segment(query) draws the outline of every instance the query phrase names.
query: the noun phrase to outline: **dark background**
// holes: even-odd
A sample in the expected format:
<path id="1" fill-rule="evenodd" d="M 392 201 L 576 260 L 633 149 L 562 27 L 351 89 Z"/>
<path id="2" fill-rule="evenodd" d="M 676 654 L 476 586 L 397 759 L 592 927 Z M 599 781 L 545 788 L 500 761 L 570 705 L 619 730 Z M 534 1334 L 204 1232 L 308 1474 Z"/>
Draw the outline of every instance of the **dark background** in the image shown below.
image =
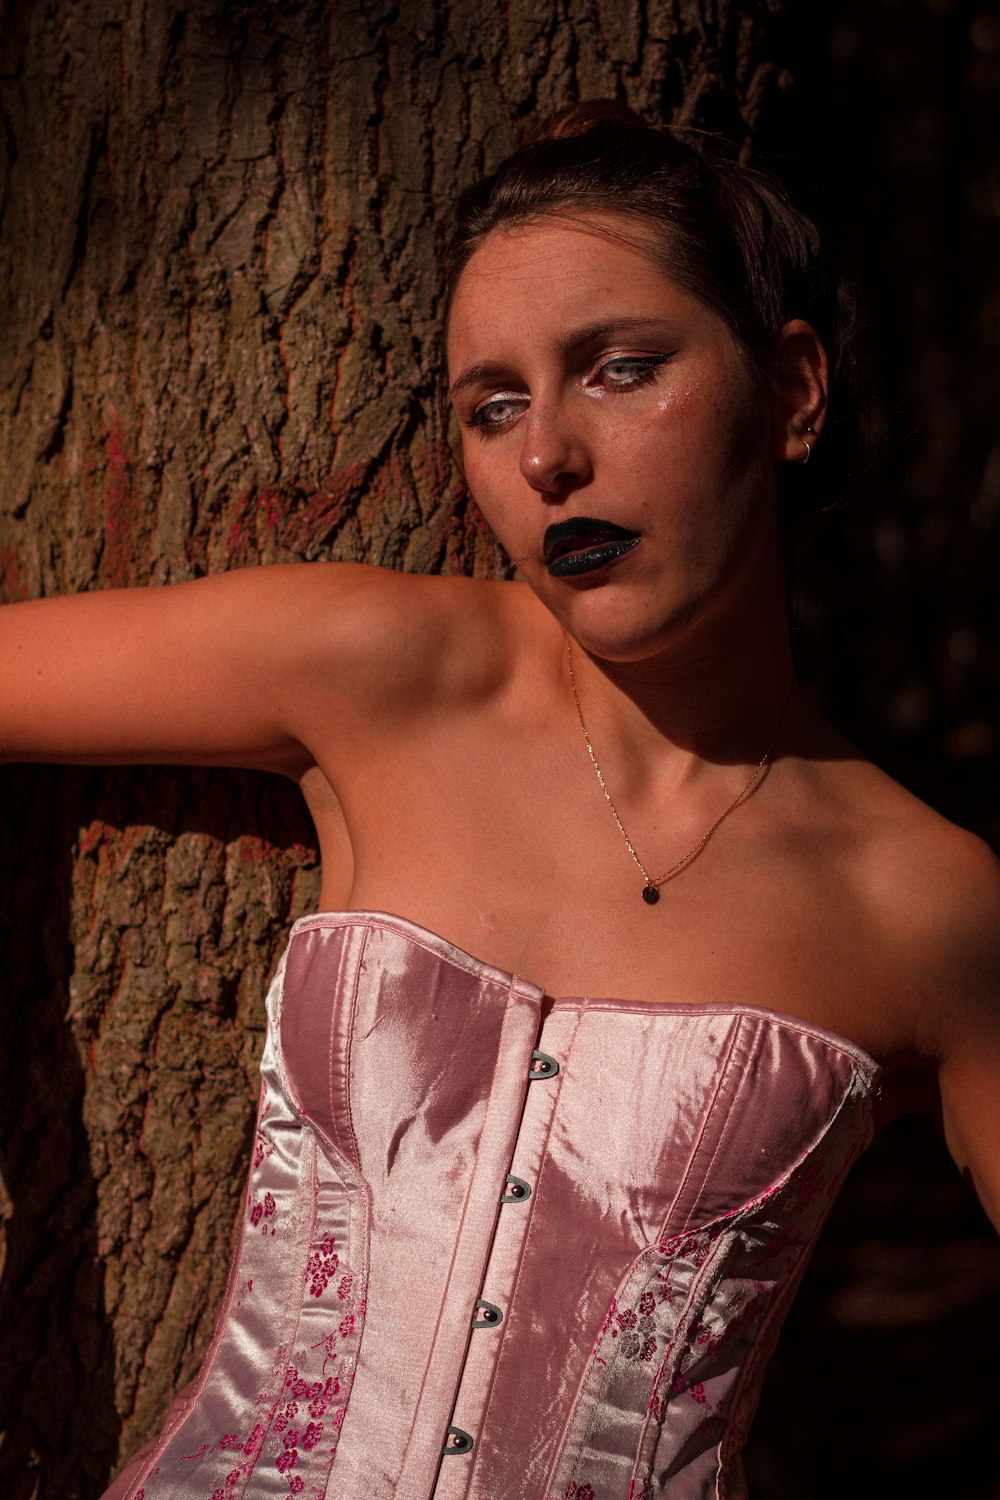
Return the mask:
<path id="1" fill-rule="evenodd" d="M 1000 667 L 996 610 L 1000 477 L 1000 12 L 993 6 L 961 0 L 879 0 L 833 6 L 824 109 L 817 123 L 815 151 L 789 163 L 808 180 L 811 162 L 823 164 L 812 180 L 815 199 L 862 291 L 866 312 L 866 343 L 883 441 L 867 495 L 819 527 L 806 562 L 802 666 L 828 710 L 874 758 L 943 812 L 995 842 L 1000 838 L 996 686 Z"/>
<path id="2" fill-rule="evenodd" d="M 877 412 L 885 437 L 867 492 L 818 525 L 800 572 L 800 659 L 813 693 L 853 741 L 925 800 L 994 844 L 1000 843 L 1000 745 L 997 593 L 1000 526 L 1000 18 L 996 7 L 967 0 L 843 0 L 833 6 L 824 95 L 814 134 L 788 163 L 839 240 L 863 293 Z M 772 1365 L 747 1464 L 753 1500 L 956 1496 L 971 1500 L 1000 1496 L 1000 1463 L 995 1440 L 1000 1378 L 994 1351 L 1000 1319 L 1000 1257 L 995 1236 L 928 1123 L 905 1119 L 884 1133 L 857 1166 L 824 1234 Z"/>

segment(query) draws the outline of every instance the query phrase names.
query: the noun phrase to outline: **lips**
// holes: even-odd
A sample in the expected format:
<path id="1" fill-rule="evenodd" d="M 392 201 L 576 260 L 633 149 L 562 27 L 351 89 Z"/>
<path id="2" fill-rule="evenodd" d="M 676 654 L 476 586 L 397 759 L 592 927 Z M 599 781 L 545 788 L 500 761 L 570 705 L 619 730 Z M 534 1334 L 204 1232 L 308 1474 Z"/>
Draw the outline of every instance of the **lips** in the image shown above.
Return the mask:
<path id="1" fill-rule="evenodd" d="M 606 565 L 634 548 L 641 539 L 640 534 L 627 530 L 608 521 L 588 517 L 578 516 L 553 524 L 546 530 L 543 545 L 543 555 L 550 577 L 567 577 L 591 572 Z"/>

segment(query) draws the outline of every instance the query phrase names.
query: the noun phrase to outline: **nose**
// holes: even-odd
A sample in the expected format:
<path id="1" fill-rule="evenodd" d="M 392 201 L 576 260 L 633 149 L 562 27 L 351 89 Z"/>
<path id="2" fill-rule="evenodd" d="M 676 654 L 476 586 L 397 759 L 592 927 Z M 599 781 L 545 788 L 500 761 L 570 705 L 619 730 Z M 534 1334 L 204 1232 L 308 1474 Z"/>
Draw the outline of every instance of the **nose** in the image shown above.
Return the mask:
<path id="1" fill-rule="evenodd" d="M 540 493 L 557 498 L 588 482 L 593 472 L 589 446 L 562 406 L 534 400 L 527 414 L 519 464 L 521 473 L 530 486 Z"/>

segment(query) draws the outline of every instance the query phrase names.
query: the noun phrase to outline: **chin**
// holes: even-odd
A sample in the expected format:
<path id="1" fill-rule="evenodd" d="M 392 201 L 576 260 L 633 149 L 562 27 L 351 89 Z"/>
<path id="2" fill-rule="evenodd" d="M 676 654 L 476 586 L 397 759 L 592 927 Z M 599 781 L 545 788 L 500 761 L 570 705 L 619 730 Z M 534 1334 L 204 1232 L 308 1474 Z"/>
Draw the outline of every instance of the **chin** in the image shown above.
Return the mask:
<path id="1" fill-rule="evenodd" d="M 677 648 L 690 638 L 699 613 L 697 606 L 689 605 L 667 612 L 661 606 L 653 616 L 620 608 L 607 610 L 607 619 L 589 610 L 576 611 L 565 627 L 579 645 L 593 657 L 615 664 L 639 663 Z"/>

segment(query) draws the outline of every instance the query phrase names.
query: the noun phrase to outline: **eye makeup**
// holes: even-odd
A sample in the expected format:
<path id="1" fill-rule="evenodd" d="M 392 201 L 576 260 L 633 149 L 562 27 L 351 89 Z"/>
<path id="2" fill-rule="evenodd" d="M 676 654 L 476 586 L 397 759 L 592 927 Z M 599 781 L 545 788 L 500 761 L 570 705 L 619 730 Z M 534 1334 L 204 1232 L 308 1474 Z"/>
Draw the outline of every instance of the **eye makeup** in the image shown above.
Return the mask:
<path id="1" fill-rule="evenodd" d="M 673 350 L 648 354 L 629 354 L 619 353 L 602 357 L 583 378 L 582 391 L 590 397 L 603 397 L 609 393 L 626 394 L 653 382 L 659 369 L 673 358 Z M 526 391 L 506 390 L 493 393 L 477 405 L 465 422 L 466 426 L 485 438 L 493 437 L 504 431 L 530 403 L 530 396 Z"/>
<path id="2" fill-rule="evenodd" d="M 490 437 L 505 429 L 517 413 L 529 404 L 529 398 L 522 392 L 498 392 L 478 405 L 464 424 L 479 433 L 481 437 Z"/>
<path id="3" fill-rule="evenodd" d="M 604 390 L 625 391 L 649 384 L 654 380 L 659 369 L 673 357 L 672 351 L 652 354 L 617 354 L 603 358 L 583 384 L 587 394 L 603 394 Z"/>

